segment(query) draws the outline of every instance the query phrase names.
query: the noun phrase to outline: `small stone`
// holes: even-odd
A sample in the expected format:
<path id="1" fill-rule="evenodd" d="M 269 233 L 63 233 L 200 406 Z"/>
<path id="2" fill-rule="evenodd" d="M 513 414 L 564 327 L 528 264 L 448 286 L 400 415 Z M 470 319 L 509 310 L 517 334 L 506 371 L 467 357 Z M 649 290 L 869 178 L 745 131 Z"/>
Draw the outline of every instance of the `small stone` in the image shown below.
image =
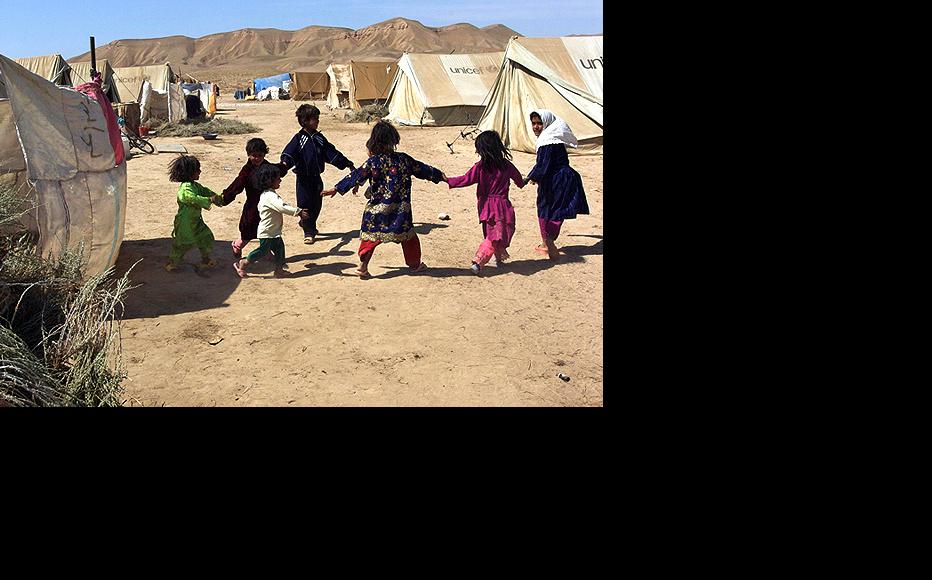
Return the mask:
<path id="1" fill-rule="evenodd" d="M 450 218 L 449 214 L 445 213 L 439 213 L 438 215 L 438 219 L 443 220 L 449 220 Z"/>
<path id="2" fill-rule="evenodd" d="M 210 345 L 216 345 L 220 343 L 223 339 L 222 337 L 217 337 L 208 341 Z"/>
<path id="3" fill-rule="evenodd" d="M 562 373 L 558 373 L 557 376 L 559 378 L 565 382 L 566 382 L 570 381 L 570 377 L 567 375 Z"/>

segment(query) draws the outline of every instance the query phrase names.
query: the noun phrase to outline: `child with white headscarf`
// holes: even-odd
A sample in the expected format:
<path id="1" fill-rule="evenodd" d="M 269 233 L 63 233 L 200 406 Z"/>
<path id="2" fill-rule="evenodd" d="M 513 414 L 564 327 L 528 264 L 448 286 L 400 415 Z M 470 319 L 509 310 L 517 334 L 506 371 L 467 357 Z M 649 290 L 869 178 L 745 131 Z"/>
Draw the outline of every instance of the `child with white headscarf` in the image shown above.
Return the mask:
<path id="1" fill-rule="evenodd" d="M 537 137 L 537 157 L 536 164 L 529 173 L 526 182 L 538 184 L 537 206 L 542 245 L 537 248 L 541 253 L 547 253 L 552 260 L 558 259 L 559 252 L 555 244 L 564 220 L 574 218 L 579 214 L 590 214 L 580 174 L 569 166 L 566 146 L 577 148 L 578 143 L 569 126 L 561 119 L 548 110 L 538 108 L 529 115 L 533 132 Z"/>

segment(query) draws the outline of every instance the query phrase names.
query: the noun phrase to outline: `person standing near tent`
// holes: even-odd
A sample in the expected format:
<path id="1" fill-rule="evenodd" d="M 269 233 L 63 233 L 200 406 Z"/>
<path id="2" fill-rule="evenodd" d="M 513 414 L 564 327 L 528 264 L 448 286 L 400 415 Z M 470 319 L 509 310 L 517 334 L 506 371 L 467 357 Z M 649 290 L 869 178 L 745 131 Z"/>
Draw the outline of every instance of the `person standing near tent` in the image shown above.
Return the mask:
<path id="1" fill-rule="evenodd" d="M 510 181 L 513 181 L 520 189 L 526 185 L 519 171 L 511 162 L 512 155 L 505 147 L 496 131 L 482 131 L 475 140 L 475 148 L 480 159 L 464 176 L 450 177 L 446 180 L 451 189 L 477 184 L 478 212 L 484 238 L 475 255 L 470 270 L 478 276 L 481 269 L 494 254 L 496 258 L 496 265 L 501 265 L 509 256 L 507 250 L 515 231 L 516 217 L 514 208 L 508 197 Z"/>
<path id="2" fill-rule="evenodd" d="M 304 244 L 313 244 L 318 233 L 317 222 L 322 206 L 321 192 L 323 188 L 321 174 L 325 168 L 325 163 L 329 163 L 340 169 L 356 170 L 355 164 L 341 153 L 318 131 L 320 111 L 314 105 L 302 104 L 296 111 L 296 116 L 302 128 L 292 139 L 282 152 L 280 166 L 284 172 L 292 168 L 297 177 L 296 198 L 298 206 L 307 209 L 309 216 L 299 222 L 304 234 Z"/>
<path id="3" fill-rule="evenodd" d="M 537 136 L 537 156 L 535 165 L 528 174 L 526 183 L 538 184 L 537 206 L 542 244 L 535 249 L 539 252 L 548 254 L 551 260 L 558 260 L 559 252 L 555 244 L 564 220 L 574 218 L 579 214 L 589 214 L 589 209 L 580 175 L 569 164 L 566 146 L 576 148 L 578 143 L 568 124 L 548 110 L 539 109 L 529 114 L 533 133 Z"/>
<path id="4" fill-rule="evenodd" d="M 421 260 L 421 249 L 418 237 L 414 229 L 411 201 L 411 178 L 415 177 L 436 183 L 447 180 L 442 171 L 395 150 L 400 138 L 398 131 L 388 121 L 379 121 L 374 125 L 369 139 L 366 144 L 370 156 L 362 166 L 340 181 L 334 188 L 321 192 L 321 196 L 332 196 L 338 191 L 342 194 L 368 180 L 371 185 L 371 195 L 367 201 L 360 228 L 359 267 L 355 273 L 362 278 L 369 278 L 368 264 L 375 248 L 382 242 L 401 243 L 406 263 L 412 273 L 424 271 L 427 267 Z"/>
<path id="5" fill-rule="evenodd" d="M 177 193 L 178 212 L 175 217 L 172 235 L 173 239 L 168 262 L 164 268 L 170 272 L 177 270 L 187 251 L 196 246 L 202 255 L 201 268 L 212 268 L 217 264 L 211 259 L 214 237 L 201 215 L 202 209 L 210 210 L 211 204 L 223 206 L 223 197 L 197 182 L 201 175 L 200 162 L 195 156 L 180 155 L 169 164 L 169 175 L 170 181 L 181 183 Z"/>

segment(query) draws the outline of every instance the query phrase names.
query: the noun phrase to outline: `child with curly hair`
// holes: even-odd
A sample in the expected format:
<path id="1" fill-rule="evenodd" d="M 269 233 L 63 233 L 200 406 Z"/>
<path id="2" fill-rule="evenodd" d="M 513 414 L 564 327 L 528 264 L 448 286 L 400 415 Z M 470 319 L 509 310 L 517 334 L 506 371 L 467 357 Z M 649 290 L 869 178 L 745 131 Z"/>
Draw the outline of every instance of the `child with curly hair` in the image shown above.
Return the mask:
<path id="1" fill-rule="evenodd" d="M 174 219 L 173 239 L 168 262 L 164 267 L 169 272 L 177 270 L 187 252 L 196 246 L 200 251 L 202 259 L 199 268 L 212 268 L 217 264 L 211 259 L 214 237 L 201 215 L 203 209 L 210 210 L 211 204 L 223 206 L 223 197 L 197 182 L 201 175 L 200 162 L 195 156 L 181 155 L 173 160 L 169 165 L 169 181 L 181 182 L 177 194 L 178 211 Z"/>

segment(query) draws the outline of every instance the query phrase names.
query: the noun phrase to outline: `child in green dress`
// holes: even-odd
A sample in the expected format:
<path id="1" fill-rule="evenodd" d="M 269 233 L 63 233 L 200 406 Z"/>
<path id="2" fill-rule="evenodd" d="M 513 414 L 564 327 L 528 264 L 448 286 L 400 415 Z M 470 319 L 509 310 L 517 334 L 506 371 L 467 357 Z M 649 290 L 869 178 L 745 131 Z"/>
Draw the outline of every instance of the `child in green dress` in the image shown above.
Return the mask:
<path id="1" fill-rule="evenodd" d="M 201 215 L 202 209 L 210 210 L 211 204 L 223 206 L 223 197 L 197 182 L 201 173 L 199 160 L 195 156 L 181 155 L 172 161 L 169 166 L 169 179 L 181 183 L 177 193 L 178 211 L 174 219 L 173 240 L 168 262 L 165 266 L 165 270 L 171 272 L 177 270 L 187 252 L 196 246 L 199 250 L 202 258 L 199 268 L 212 268 L 217 264 L 211 259 L 214 237 Z"/>

